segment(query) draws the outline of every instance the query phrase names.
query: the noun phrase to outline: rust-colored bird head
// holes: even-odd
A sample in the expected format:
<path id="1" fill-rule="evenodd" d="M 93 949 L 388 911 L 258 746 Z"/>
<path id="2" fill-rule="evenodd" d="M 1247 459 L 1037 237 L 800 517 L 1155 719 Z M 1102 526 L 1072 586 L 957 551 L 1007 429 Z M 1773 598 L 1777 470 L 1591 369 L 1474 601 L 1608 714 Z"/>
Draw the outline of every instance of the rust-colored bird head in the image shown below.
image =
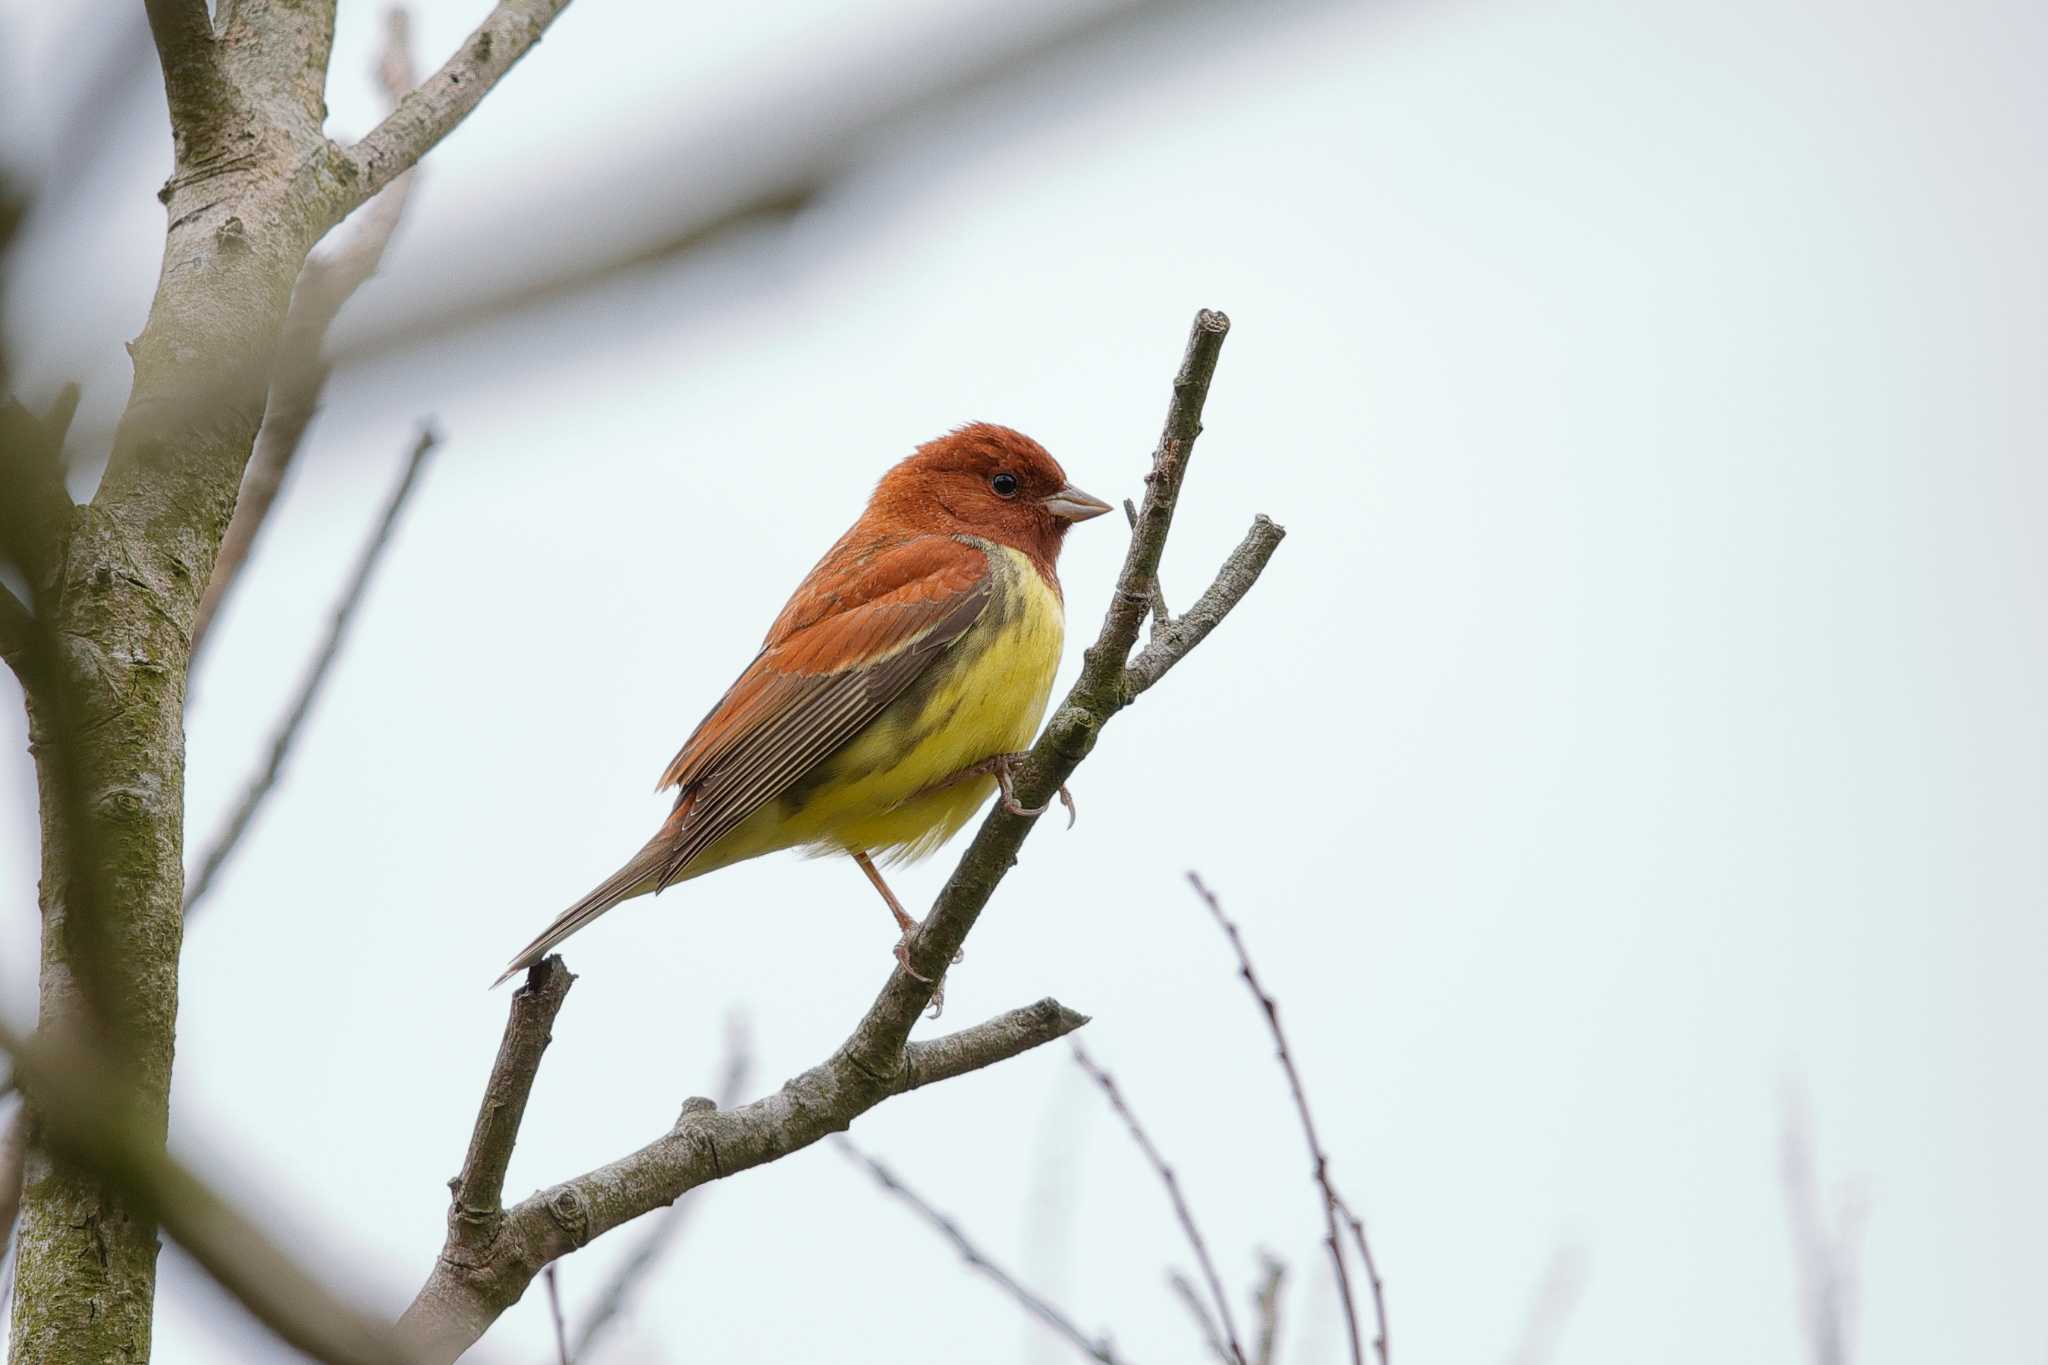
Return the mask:
<path id="1" fill-rule="evenodd" d="M 1071 486 L 1058 462 L 1037 442 L 1013 429 L 989 423 L 971 423 L 923 445 L 883 476 L 870 503 L 870 511 L 910 530 L 973 535 L 1024 552 L 1050 573 L 1069 525 L 1111 511 L 1109 505 Z"/>

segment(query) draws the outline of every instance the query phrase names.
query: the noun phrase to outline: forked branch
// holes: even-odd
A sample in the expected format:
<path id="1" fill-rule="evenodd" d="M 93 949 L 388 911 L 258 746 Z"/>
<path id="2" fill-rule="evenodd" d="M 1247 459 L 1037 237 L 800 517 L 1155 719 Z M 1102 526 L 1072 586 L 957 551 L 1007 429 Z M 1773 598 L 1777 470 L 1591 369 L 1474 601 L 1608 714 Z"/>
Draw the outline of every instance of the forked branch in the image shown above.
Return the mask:
<path id="1" fill-rule="evenodd" d="M 1071 1032 L 1087 1019 L 1051 999 L 934 1040 L 909 1044 L 908 1035 L 1036 821 L 994 805 L 909 945 L 908 964 L 892 971 L 877 998 L 832 1056 L 793 1079 L 777 1093 L 729 1111 L 701 1098 L 690 1100 L 668 1133 L 618 1161 L 539 1192 L 509 1209 L 486 1208 L 459 1184 L 447 1244 L 401 1324 L 401 1334 L 429 1360 L 452 1360 L 477 1339 L 547 1265 L 624 1222 L 666 1205 L 696 1186 L 787 1155 L 841 1130 L 884 1099 L 1009 1058 Z M 1105 724 L 1135 696 L 1125 668 L 1149 606 L 1148 586 L 1155 578 L 1228 319 L 1205 309 L 1195 320 L 1118 585 L 1084 670 L 1019 770 L 1014 791 L 1024 807 L 1043 806 L 1091 749 Z M 1207 634 L 1205 630 L 1158 641 L 1166 671 Z M 1217 620 L 1243 597 L 1264 558 L 1219 601 Z M 534 991 L 566 968 L 553 958 L 534 969 L 525 990 Z M 478 1127 L 498 1121 L 488 1097 Z"/>

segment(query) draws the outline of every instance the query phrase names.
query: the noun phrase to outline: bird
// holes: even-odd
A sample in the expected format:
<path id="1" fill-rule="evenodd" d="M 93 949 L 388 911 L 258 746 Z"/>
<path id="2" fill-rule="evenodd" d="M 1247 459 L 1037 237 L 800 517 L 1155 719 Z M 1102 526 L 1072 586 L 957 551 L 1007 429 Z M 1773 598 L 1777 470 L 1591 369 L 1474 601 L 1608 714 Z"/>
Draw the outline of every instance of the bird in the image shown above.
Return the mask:
<path id="1" fill-rule="evenodd" d="M 1014 813 L 1036 815 L 1013 797 L 1009 770 L 1037 733 L 1063 649 L 1064 606 L 1056 565 L 1069 526 L 1109 512 L 1110 505 L 1072 486 L 1061 466 L 1039 443 L 1009 427 L 976 421 L 924 443 L 882 475 L 861 515 L 810 571 L 773 622 L 758 654 L 699 723 L 662 774 L 657 790 L 676 789 L 672 809 L 653 837 L 621 867 L 564 911 L 513 958 L 496 985 L 533 966 L 563 941 L 618 904 L 768 853 L 791 849 L 850 856 L 886 903 L 900 932 L 894 956 L 909 973 L 908 942 L 918 922 L 905 911 L 876 865 L 926 857 L 958 832 L 996 792 Z"/>

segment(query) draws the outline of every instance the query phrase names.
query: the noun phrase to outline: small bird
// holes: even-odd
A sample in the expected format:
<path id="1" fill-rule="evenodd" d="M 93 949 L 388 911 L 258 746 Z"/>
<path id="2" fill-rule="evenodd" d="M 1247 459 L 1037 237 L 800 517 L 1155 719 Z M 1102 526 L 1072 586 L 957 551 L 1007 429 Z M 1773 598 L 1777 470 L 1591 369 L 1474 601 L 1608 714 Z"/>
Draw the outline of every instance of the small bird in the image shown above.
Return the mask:
<path id="1" fill-rule="evenodd" d="M 621 868 L 565 911 L 514 958 L 499 983 L 530 967 L 565 939 L 620 902 L 768 853 L 789 848 L 850 855 L 886 902 L 901 932 L 895 956 L 908 972 L 907 938 L 916 926 L 884 881 L 875 862 L 927 856 L 957 832 L 997 790 L 1013 813 L 1030 814 L 1010 792 L 1009 767 L 1036 735 L 1062 652 L 1064 616 L 1056 561 L 1069 525 L 1109 512 L 1109 505 L 1070 485 L 1061 467 L 1037 442 L 1007 427 L 975 422 L 922 445 L 881 477 L 862 515 L 803 580 L 771 627 L 758 655 L 697 727 L 661 776 L 659 790 L 678 789 L 672 811 L 656 834 Z"/>

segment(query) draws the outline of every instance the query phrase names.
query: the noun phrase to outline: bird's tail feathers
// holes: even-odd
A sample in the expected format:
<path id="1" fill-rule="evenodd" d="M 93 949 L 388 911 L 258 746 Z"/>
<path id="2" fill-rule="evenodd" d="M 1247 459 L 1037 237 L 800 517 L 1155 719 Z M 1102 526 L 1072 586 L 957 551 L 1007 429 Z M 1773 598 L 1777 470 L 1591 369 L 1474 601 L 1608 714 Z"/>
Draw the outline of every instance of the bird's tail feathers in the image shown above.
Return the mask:
<path id="1" fill-rule="evenodd" d="M 655 889 L 656 881 L 668 855 L 662 839 L 658 835 L 620 869 L 562 913 L 514 958 L 502 975 L 493 984 L 493 988 L 538 963 L 557 945 L 620 902 Z"/>

